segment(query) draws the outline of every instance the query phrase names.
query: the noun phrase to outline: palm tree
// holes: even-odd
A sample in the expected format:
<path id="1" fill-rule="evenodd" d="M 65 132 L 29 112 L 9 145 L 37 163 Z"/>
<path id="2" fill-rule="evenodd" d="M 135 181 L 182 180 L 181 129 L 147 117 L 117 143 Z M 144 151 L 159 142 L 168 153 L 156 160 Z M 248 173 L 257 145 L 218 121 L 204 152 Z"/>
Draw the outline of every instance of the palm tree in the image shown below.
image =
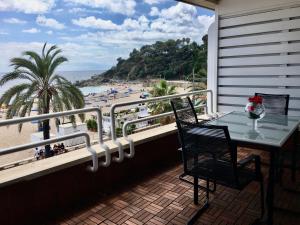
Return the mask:
<path id="1" fill-rule="evenodd" d="M 152 96 L 153 97 L 159 97 L 163 96 L 176 94 L 176 87 L 172 85 L 171 86 L 169 85 L 168 84 L 166 80 L 160 80 L 160 82 L 154 85 L 150 93 Z M 153 102 L 149 103 L 148 106 L 150 110 L 152 115 L 155 115 L 171 111 L 172 109 L 169 100 L 164 100 L 166 101 L 161 101 Z M 170 118 L 168 117 L 164 120 L 162 120 L 162 123 L 165 124 L 170 122 Z"/>
<path id="2" fill-rule="evenodd" d="M 84 98 L 82 92 L 70 82 L 63 77 L 55 73 L 56 69 L 63 63 L 69 61 L 65 57 L 61 55 L 62 50 L 54 45 L 47 49 L 46 51 L 47 43 L 45 43 L 42 49 L 42 54 L 40 55 L 33 51 L 27 51 L 23 52 L 22 57 L 12 58 L 11 61 L 11 65 L 14 69 L 13 71 L 4 75 L 0 80 L 0 86 L 1 86 L 12 80 L 24 81 L 12 87 L 3 94 L 0 98 L 0 106 L 5 105 L 9 105 L 6 115 L 7 119 L 12 118 L 15 116 L 23 117 L 30 114 L 35 101 L 37 101 L 38 111 L 39 114 L 46 114 L 51 111 L 56 112 L 65 110 L 76 109 L 84 107 Z M 43 131 L 43 139 L 50 139 L 50 134 L 49 119 L 42 121 Z M 50 157 L 50 145 L 45 145 L 45 153 L 46 157 Z M 70 120 L 74 123 L 75 121 L 75 117 L 71 115 Z M 19 133 L 21 130 L 23 125 L 19 125 Z M 79 116 L 83 120 L 83 114 Z"/>

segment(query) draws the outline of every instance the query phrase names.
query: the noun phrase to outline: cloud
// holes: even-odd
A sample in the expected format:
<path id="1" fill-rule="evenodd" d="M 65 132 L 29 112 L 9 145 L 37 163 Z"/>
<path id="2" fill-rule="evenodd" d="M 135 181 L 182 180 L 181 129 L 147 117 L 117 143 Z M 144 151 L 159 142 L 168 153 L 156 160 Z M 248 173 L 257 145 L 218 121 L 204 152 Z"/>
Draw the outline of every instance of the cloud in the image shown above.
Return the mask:
<path id="1" fill-rule="evenodd" d="M 151 16 L 158 16 L 160 13 L 159 9 L 156 7 L 151 7 L 151 10 L 149 14 Z"/>
<path id="2" fill-rule="evenodd" d="M 200 44 L 202 43 L 202 36 L 206 33 L 209 26 L 214 20 L 214 16 L 200 15 L 197 12 L 196 7 L 180 3 L 175 3 L 170 7 L 152 6 L 150 12 L 141 11 L 133 17 L 131 16 L 124 17 L 119 15 L 113 15 L 110 20 L 105 18 L 108 8 L 82 5 L 79 2 L 87 3 L 88 2 L 92 3 L 97 1 L 77 0 L 64 0 L 69 2 L 68 9 L 63 8 L 67 14 L 69 9 L 82 8 L 84 10 L 73 10 L 77 17 L 70 21 L 77 26 L 71 25 L 62 30 L 54 30 L 53 26 L 43 29 L 43 36 L 35 35 L 34 38 L 44 38 L 46 34 L 53 42 L 53 44 L 60 43 L 59 46 L 63 50 L 63 54 L 70 60 L 59 70 L 87 70 L 103 68 L 108 68 L 116 63 L 118 57 L 126 58 L 133 48 L 138 48 L 146 44 L 151 44 L 157 41 L 164 41 L 170 39 L 176 39 L 188 37 Z M 20 55 L 22 51 L 27 50 L 41 51 L 44 39 L 39 42 L 17 42 L 9 41 L 0 43 L 0 51 L 4 57 L 0 62 L 0 71 L 7 71 L 9 69 L 9 59 Z M 40 32 L 39 27 L 33 28 L 26 26 L 22 32 L 33 33 Z M 52 16 L 44 15 L 37 16 L 48 22 L 50 18 L 60 24 L 52 13 Z M 90 14 L 91 10 L 97 11 L 102 14 Z M 118 16 L 118 22 L 114 20 Z M 78 3 L 69 3 L 71 2 L 77 1 Z M 97 0 L 98 4 L 102 0 Z M 121 22 L 119 18 L 124 18 Z M 48 36 L 55 33 L 52 37 Z M 46 22 L 42 25 L 49 24 Z M 4 29 L 3 33 L 7 34 Z"/>
<path id="3" fill-rule="evenodd" d="M 59 13 L 64 11 L 64 9 L 62 8 L 58 8 L 60 9 L 57 9 L 54 11 Z"/>
<path id="4" fill-rule="evenodd" d="M 202 36 L 207 33 L 208 28 L 214 20 L 214 16 L 210 16 L 204 15 L 198 17 L 196 7 L 185 4 L 179 3 L 175 5 L 157 12 L 157 18 L 150 20 L 145 15 L 141 16 L 137 19 L 126 18 L 121 25 L 114 24 L 114 28 L 107 31 L 90 32 L 86 34 L 83 34 L 75 38 L 70 36 L 70 40 L 74 39 L 90 41 L 97 41 L 103 44 L 119 44 L 120 48 L 124 44 L 137 44 L 139 45 L 152 43 L 159 40 L 175 39 L 178 38 L 189 37 L 194 41 L 201 43 L 202 41 Z M 66 41 L 69 37 L 63 37 Z M 98 27 L 94 25 L 95 28 Z"/>
<path id="5" fill-rule="evenodd" d="M 11 18 L 3 19 L 3 22 L 11 24 L 23 24 L 27 23 L 27 21 L 18 19 L 19 18 L 12 18 L 14 17 Z"/>
<path id="6" fill-rule="evenodd" d="M 60 30 L 65 28 L 65 25 L 61 23 L 56 20 L 51 18 L 47 18 L 44 16 L 39 15 L 36 19 L 36 23 L 41 26 L 49 27 L 51 28 Z"/>
<path id="7" fill-rule="evenodd" d="M 144 0 L 145 3 L 150 5 L 157 4 L 167 1 L 165 0 Z"/>
<path id="8" fill-rule="evenodd" d="M 10 33 L 3 31 L 1 31 L 0 29 L 0 35 L 8 35 Z"/>
<path id="9" fill-rule="evenodd" d="M 161 41 L 171 39 L 177 39 L 187 37 L 191 38 L 191 40 L 202 44 L 202 36 L 207 33 L 208 28 L 214 20 L 214 16 L 208 16 L 206 15 L 198 16 L 196 7 L 180 3 L 179 3 L 175 5 L 161 10 L 157 10 L 157 17 L 150 19 L 143 15 L 136 19 L 128 18 L 125 19 L 122 24 L 114 24 L 114 29 L 105 30 L 101 29 L 95 32 L 88 32 L 75 37 L 73 36 L 62 36 L 61 39 L 68 41 L 90 43 L 106 46 L 108 48 L 117 47 L 124 50 L 130 51 L 134 48 L 140 47 L 145 44 L 150 44 L 160 40 Z M 93 21 L 97 21 L 97 19 L 93 17 Z M 98 28 L 95 24 L 93 28 Z"/>
<path id="10" fill-rule="evenodd" d="M 34 28 L 30 28 L 32 29 L 23 29 L 22 32 L 27 33 L 31 33 L 32 34 L 41 32 L 39 31 L 41 30 Z"/>
<path id="11" fill-rule="evenodd" d="M 124 56 L 123 52 L 119 50 L 113 52 L 112 53 L 110 49 L 106 49 L 98 45 L 94 45 L 80 43 L 66 42 L 57 46 L 63 50 L 62 55 L 68 58 L 69 61 L 63 64 L 59 68 L 60 71 L 65 71 L 76 70 L 80 71 L 85 70 L 102 69 L 109 68 L 118 56 Z M 9 66 L 11 58 L 21 56 L 21 53 L 27 50 L 31 50 L 41 54 L 42 48 L 45 42 L 13 42 L 1 43 L 0 41 L 0 51 L 3 55 L 0 61 L 0 71 L 9 71 L 13 69 L 13 68 Z M 48 47 L 53 44 L 55 43 L 48 43 Z"/>
<path id="12" fill-rule="evenodd" d="M 119 28 L 119 26 L 111 21 L 112 20 L 102 20 L 104 19 L 93 17 L 95 16 L 90 16 L 90 17 L 75 19 L 72 20 L 72 23 L 79 26 L 87 28 L 101 29 L 106 30 L 118 30 Z"/>
<path id="13" fill-rule="evenodd" d="M 85 12 L 86 10 L 87 9 L 76 7 L 74 8 L 72 8 L 67 11 L 70 13 L 74 13 L 74 14 L 82 12 Z"/>
<path id="14" fill-rule="evenodd" d="M 136 3 L 135 0 L 64 0 L 65 2 L 74 4 L 75 5 L 82 5 L 87 6 L 92 8 L 96 8 L 108 10 L 112 12 L 127 15 L 133 15 L 135 12 Z"/>
<path id="15" fill-rule="evenodd" d="M 194 6 L 187 4 L 183 3 L 179 3 L 166 9 L 162 9 L 160 13 L 161 17 L 171 19 L 179 19 L 187 21 L 191 21 L 197 14 L 196 6 L 195 8 Z"/>
<path id="16" fill-rule="evenodd" d="M 42 14 L 50 11 L 55 5 L 55 0 L 0 0 L 0 11 L 15 11 L 22 12 L 28 14 Z"/>

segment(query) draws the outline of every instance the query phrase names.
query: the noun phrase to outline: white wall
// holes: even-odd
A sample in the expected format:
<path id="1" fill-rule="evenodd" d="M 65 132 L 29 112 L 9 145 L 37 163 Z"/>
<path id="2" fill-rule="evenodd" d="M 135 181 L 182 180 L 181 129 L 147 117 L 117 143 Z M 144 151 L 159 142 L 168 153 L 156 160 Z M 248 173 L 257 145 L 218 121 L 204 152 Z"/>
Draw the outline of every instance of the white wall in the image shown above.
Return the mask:
<path id="1" fill-rule="evenodd" d="M 218 111 L 242 110 L 247 101 L 248 96 L 252 95 L 256 92 L 260 92 L 278 94 L 288 94 L 291 96 L 289 114 L 292 115 L 300 115 L 300 0 L 280 0 L 221 0 L 220 4 L 216 10 L 216 19 L 218 26 L 218 32 L 209 32 L 209 42 L 213 43 L 217 41 L 217 51 L 209 49 L 208 64 L 209 69 L 208 76 L 215 76 L 208 78 L 208 81 L 216 80 L 217 90 Z M 213 55 L 215 61 L 209 57 Z M 253 10 L 260 8 L 257 12 Z"/>

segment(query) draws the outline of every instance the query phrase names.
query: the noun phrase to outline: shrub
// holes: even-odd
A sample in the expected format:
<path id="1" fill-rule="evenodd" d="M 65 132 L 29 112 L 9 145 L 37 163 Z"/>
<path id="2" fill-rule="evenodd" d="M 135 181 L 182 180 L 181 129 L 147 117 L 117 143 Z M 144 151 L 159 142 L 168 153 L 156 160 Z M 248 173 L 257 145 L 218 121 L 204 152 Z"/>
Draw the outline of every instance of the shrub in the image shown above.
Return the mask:
<path id="1" fill-rule="evenodd" d="M 117 137 L 122 137 L 123 136 L 122 132 L 122 128 L 118 128 L 120 127 L 116 128 L 116 133 Z"/>
<path id="2" fill-rule="evenodd" d="M 98 125 L 95 119 L 88 119 L 86 122 L 88 130 L 90 130 L 96 132 L 98 131 Z"/>

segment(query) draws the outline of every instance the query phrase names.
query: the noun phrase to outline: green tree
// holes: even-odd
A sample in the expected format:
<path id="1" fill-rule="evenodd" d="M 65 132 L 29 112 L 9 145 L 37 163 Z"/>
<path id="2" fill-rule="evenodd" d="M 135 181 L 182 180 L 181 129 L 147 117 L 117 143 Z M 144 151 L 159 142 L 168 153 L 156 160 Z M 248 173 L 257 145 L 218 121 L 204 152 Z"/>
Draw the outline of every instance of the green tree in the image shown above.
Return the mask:
<path id="1" fill-rule="evenodd" d="M 155 84 L 150 92 L 150 93 L 152 96 L 153 97 L 159 97 L 168 95 L 172 95 L 176 94 L 176 87 L 168 84 L 166 80 L 161 80 L 159 83 Z M 150 110 L 153 115 L 159 114 L 171 111 L 172 109 L 169 100 L 164 100 L 166 101 L 160 101 L 149 103 L 148 106 Z"/>
<path id="2" fill-rule="evenodd" d="M 76 109 L 84 107 L 84 98 L 82 92 L 70 82 L 63 77 L 56 74 L 56 69 L 63 63 L 69 61 L 65 57 L 61 55 L 62 50 L 55 45 L 51 46 L 47 49 L 47 44 L 45 43 L 40 54 L 33 51 L 27 51 L 23 52 L 22 57 L 12 58 L 11 61 L 11 65 L 14 69 L 13 72 L 8 73 L 3 76 L 0 81 L 0 86 L 1 86 L 13 80 L 24 81 L 12 87 L 3 94 L 0 99 L 0 108 L 3 104 L 8 105 L 8 110 L 6 114 L 6 118 L 12 118 L 17 115 L 18 116 L 23 117 L 27 115 L 29 116 L 36 99 L 37 100 L 38 110 L 38 114 L 46 114 L 51 111 L 56 112 L 66 110 Z M 50 139 L 50 132 L 49 119 L 43 121 L 43 135 L 44 139 Z M 46 157 L 50 157 L 50 145 L 46 145 L 45 148 Z M 75 117 L 71 115 L 70 120 L 75 124 Z M 22 125 L 19 126 L 19 132 L 22 128 Z M 80 115 L 82 121 L 84 116 Z"/>
<path id="3" fill-rule="evenodd" d="M 201 45 L 187 38 L 178 39 L 176 40 L 158 41 L 150 45 L 145 45 L 138 49 L 133 49 L 128 58 L 127 59 L 117 58 L 117 64 L 110 69 L 103 73 L 88 80 L 78 82 L 78 86 L 94 85 L 110 79 L 132 80 L 139 79 L 151 79 L 156 78 L 170 80 L 179 79 L 183 79 L 193 73 L 193 69 L 197 77 L 205 78 L 207 73 L 207 34 L 202 39 L 203 43 Z"/>

